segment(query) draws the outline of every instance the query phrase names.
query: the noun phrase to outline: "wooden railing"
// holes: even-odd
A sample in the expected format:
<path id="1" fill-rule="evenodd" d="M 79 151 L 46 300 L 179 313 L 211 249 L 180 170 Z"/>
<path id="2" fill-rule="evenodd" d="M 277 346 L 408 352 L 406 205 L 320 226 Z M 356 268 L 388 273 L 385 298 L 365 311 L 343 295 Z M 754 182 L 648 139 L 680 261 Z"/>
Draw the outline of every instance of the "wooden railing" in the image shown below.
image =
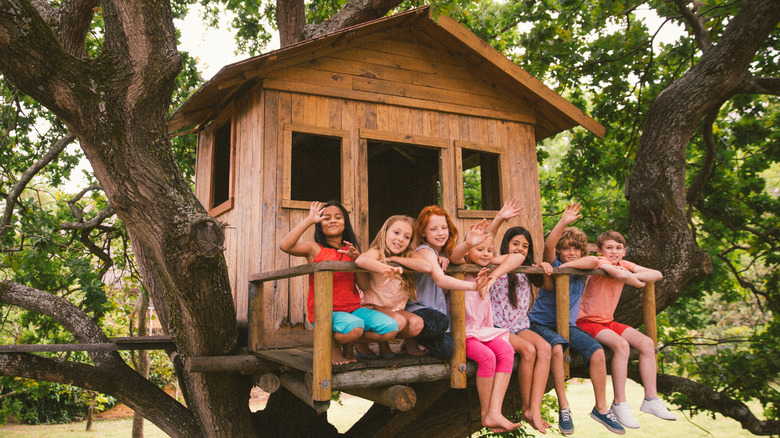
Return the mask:
<path id="1" fill-rule="evenodd" d="M 314 275 L 314 308 L 312 336 L 313 356 L 311 391 L 313 402 L 324 402 L 330 400 L 332 387 L 332 372 L 331 353 L 333 339 L 332 334 L 332 284 L 334 272 L 363 272 L 352 262 L 326 261 L 257 274 L 250 277 L 249 310 L 249 351 L 265 350 L 267 337 L 273 335 L 264 332 L 273 329 L 265 326 L 266 312 L 272 304 L 272 299 L 264 290 L 262 283 L 310 274 Z M 450 291 L 450 313 L 454 350 L 450 365 L 451 378 L 450 383 L 451 388 L 466 388 L 467 374 L 465 340 L 465 291 Z M 598 270 L 583 271 L 570 268 L 553 268 L 553 274 L 556 278 L 557 330 L 564 338 L 569 339 L 569 275 L 607 275 L 604 271 Z M 654 284 L 648 282 L 643 291 L 645 333 L 657 344 Z M 468 273 L 477 273 L 482 267 L 475 265 L 459 265 L 448 268 L 447 273 L 461 279 Z M 512 272 L 531 274 L 543 273 L 540 267 L 522 267 Z M 569 370 L 570 357 L 567 349 L 564 362 L 566 377 L 570 377 Z"/>

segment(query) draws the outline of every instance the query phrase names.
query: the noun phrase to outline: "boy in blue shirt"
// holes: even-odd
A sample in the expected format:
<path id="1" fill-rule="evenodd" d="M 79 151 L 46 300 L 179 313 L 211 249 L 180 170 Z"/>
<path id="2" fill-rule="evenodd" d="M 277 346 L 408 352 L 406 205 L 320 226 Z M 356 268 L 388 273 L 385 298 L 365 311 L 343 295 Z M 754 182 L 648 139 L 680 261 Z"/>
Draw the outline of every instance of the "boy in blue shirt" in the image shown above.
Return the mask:
<path id="1" fill-rule="evenodd" d="M 569 342 L 556 332 L 556 296 L 553 276 L 546 276 L 544 285 L 540 289 L 529 315 L 532 330 L 549 342 L 552 348 L 551 369 L 555 389 L 559 404 L 559 428 L 563 434 L 569 435 L 575 432 L 569 405 L 565 392 L 565 378 L 563 362 L 563 352 L 570 347 L 573 352 L 581 355 L 588 367 L 596 402 L 590 416 L 612 432 L 622 435 L 626 432 L 611 411 L 606 399 L 606 363 L 604 350 L 600 343 L 575 325 L 586 280 L 586 276 L 571 276 L 569 282 Z M 587 237 L 581 230 L 568 226 L 580 218 L 581 207 L 578 202 L 567 206 L 560 219 L 546 239 L 543 257 L 543 261 L 551 263 L 553 267 L 566 267 L 582 269 L 595 269 L 599 263 L 597 257 L 587 255 Z"/>

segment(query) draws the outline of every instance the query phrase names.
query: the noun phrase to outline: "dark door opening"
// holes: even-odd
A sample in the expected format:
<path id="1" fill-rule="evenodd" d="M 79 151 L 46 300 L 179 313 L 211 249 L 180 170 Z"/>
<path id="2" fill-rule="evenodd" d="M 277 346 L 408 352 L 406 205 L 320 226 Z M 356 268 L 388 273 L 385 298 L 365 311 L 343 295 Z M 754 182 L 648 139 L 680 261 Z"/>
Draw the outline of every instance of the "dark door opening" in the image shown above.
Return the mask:
<path id="1" fill-rule="evenodd" d="M 404 214 L 416 218 L 422 208 L 429 205 L 439 205 L 441 194 L 440 152 L 438 148 L 431 148 L 408 144 L 368 140 L 367 145 L 368 167 L 369 224 L 369 239 L 373 239 L 379 229 L 387 218 L 393 215 Z"/>

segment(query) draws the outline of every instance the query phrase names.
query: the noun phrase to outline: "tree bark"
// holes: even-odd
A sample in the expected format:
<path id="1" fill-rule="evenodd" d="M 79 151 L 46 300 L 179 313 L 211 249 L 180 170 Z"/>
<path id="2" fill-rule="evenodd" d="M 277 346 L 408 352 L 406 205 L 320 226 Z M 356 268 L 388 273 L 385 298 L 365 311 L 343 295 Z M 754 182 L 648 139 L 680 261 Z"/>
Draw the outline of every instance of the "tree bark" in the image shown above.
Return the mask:
<path id="1" fill-rule="evenodd" d="M 751 82 L 748 67 L 757 50 L 775 28 L 780 18 L 780 4 L 773 0 L 748 0 L 733 18 L 717 43 L 708 45 L 700 60 L 679 79 L 668 86 L 651 105 L 643 129 L 629 184 L 629 259 L 643 265 L 658 269 L 664 274 L 664 279 L 657 284 L 657 310 L 661 311 L 673 303 L 694 282 L 710 272 L 712 268 L 709 256 L 698 247 L 686 217 L 686 151 L 689 141 L 704 117 Z M 617 320 L 633 325 L 642 324 L 641 293 L 624 293 L 615 316 Z"/>
<path id="2" fill-rule="evenodd" d="M 18 88 L 44 105 L 62 120 L 76 136 L 111 204 L 134 237 L 147 250 L 145 264 L 153 270 L 169 313 L 169 328 L 180 356 L 228 355 L 236 351 L 237 323 L 222 247 L 224 237 L 221 224 L 209 216 L 195 197 L 175 162 L 167 136 L 166 121 L 176 76 L 181 68 L 181 57 L 176 49 L 171 9 L 169 2 L 149 2 L 138 0 L 101 2 L 105 27 L 105 35 L 102 55 L 94 59 L 81 59 L 84 43 L 63 45 L 57 35 L 67 31 L 61 28 L 56 34 L 29 1 L 0 0 L 0 72 Z M 188 388 L 187 404 L 199 423 L 200 431 L 186 436 L 248 436 L 254 434 L 248 404 L 249 389 L 240 373 L 223 373 L 209 377 L 183 372 L 178 376 Z M 76 7 L 64 18 L 65 8 L 60 10 L 60 24 L 90 22 L 92 8 Z M 119 398 L 123 395 L 108 392 Z"/>

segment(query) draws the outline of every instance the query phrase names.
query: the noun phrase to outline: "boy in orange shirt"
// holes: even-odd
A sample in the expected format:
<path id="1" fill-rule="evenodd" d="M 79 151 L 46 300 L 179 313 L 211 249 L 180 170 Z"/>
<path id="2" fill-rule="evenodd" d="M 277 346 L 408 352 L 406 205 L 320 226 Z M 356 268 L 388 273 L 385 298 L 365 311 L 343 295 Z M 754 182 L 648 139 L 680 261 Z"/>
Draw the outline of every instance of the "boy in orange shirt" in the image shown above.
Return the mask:
<path id="1" fill-rule="evenodd" d="M 645 397 L 640 410 L 666 420 L 677 420 L 658 397 L 656 390 L 656 369 L 655 346 L 653 340 L 631 327 L 614 321 L 613 316 L 624 284 L 642 288 L 646 282 L 655 282 L 662 279 L 661 272 L 640 266 L 623 259 L 626 252 L 626 240 L 619 232 L 609 230 L 603 233 L 597 238 L 598 252 L 598 267 L 611 276 L 590 276 L 587 280 L 576 325 L 605 346 L 611 348 L 614 354 L 611 366 L 614 396 L 614 400 L 611 409 L 621 424 L 629 428 L 639 428 L 639 424 L 633 415 L 626 399 L 625 387 L 630 349 L 632 346 L 639 351 L 639 366 Z"/>

